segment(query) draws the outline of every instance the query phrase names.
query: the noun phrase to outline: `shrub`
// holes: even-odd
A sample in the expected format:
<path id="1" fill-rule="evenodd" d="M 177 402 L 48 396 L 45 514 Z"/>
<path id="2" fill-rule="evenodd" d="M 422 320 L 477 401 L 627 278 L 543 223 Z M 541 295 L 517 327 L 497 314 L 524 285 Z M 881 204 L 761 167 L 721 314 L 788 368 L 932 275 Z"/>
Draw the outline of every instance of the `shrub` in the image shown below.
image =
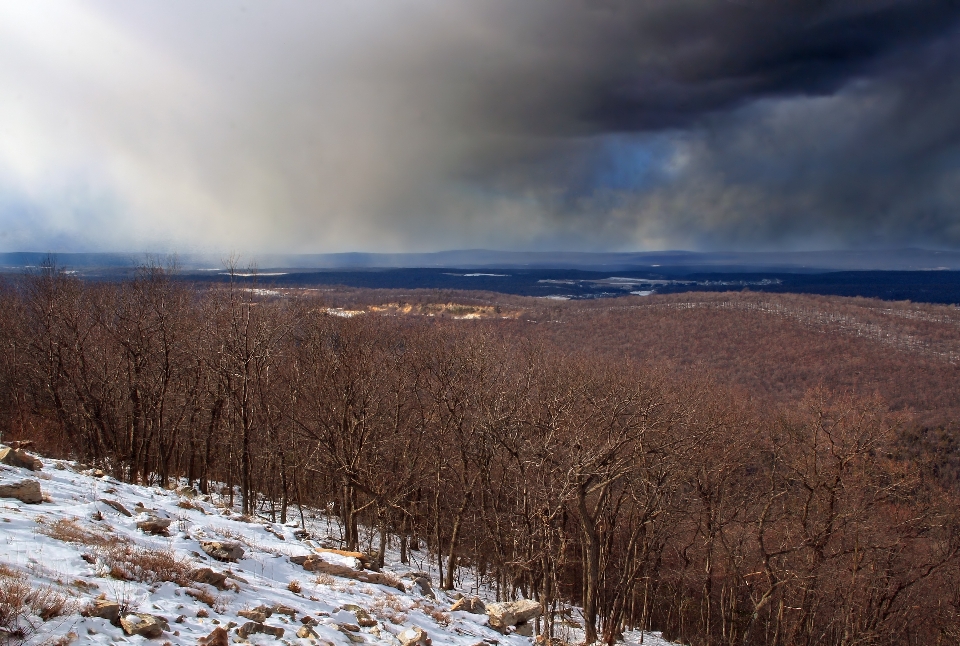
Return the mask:
<path id="1" fill-rule="evenodd" d="M 171 550 L 152 550 L 125 544 L 119 544 L 102 552 L 101 555 L 108 569 L 109 576 L 119 580 L 153 583 L 170 581 L 182 586 L 187 586 L 192 582 L 189 575 L 192 569 L 188 561 L 180 558 Z"/>
<path id="2" fill-rule="evenodd" d="M 6 566 L 0 565 L 0 644 L 20 644 L 34 633 L 40 622 L 44 622 L 76 610 L 76 603 L 62 592 L 47 586 L 31 586 L 26 576 Z"/>
<path id="3" fill-rule="evenodd" d="M 38 531 L 57 540 L 77 544 L 92 546 L 104 546 L 117 541 L 119 537 L 109 537 L 102 534 L 95 533 L 79 525 L 78 519 L 60 519 L 49 525 L 41 523 Z"/>

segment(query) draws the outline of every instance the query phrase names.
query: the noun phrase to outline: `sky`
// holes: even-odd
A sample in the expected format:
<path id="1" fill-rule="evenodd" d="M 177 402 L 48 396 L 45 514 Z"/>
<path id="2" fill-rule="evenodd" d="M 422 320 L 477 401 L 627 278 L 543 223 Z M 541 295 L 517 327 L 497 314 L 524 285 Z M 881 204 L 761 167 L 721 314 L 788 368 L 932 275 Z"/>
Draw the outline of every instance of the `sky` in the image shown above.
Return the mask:
<path id="1" fill-rule="evenodd" d="M 418 252 L 453 249 L 628 251 L 679 249 L 714 251 L 922 248 L 960 249 L 960 1 L 948 0 L 277 0 L 266 2 L 0 0 L 0 251 L 95 251 L 316 253 L 349 251 Z"/>

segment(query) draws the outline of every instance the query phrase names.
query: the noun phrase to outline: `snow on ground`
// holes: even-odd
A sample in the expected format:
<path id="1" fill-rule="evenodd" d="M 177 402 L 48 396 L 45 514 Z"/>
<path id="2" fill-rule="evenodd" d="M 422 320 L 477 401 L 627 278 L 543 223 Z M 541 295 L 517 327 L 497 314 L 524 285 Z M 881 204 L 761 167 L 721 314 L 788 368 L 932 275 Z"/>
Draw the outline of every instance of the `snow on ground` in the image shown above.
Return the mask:
<path id="1" fill-rule="evenodd" d="M 52 644 L 64 635 L 79 644 L 141 643 L 195 644 L 219 626 L 229 630 L 231 643 L 242 640 L 233 629 L 249 621 L 237 613 L 263 606 L 295 609 L 295 618 L 275 612 L 263 623 L 285 630 L 280 639 L 260 633 L 248 636 L 252 644 L 400 644 L 396 635 L 413 626 L 424 629 L 435 645 L 531 644 L 530 637 L 502 634 L 486 626 L 487 616 L 448 610 L 459 595 L 433 589 L 436 600 L 425 595 L 413 581 L 402 576 L 421 568 L 429 572 L 429 563 L 402 566 L 391 552 L 384 573 L 401 580 L 406 590 L 309 572 L 290 561 L 290 557 L 311 555 L 321 543 L 295 536 L 300 524 L 294 520 L 284 525 L 244 517 L 206 497 L 190 498 L 165 489 L 125 484 L 71 462 L 44 459 L 44 468 L 39 473 L 0 464 L 0 485 L 38 478 L 46 501 L 41 504 L 26 504 L 14 499 L 0 497 L 0 571 L 22 576 L 35 588 L 50 588 L 69 598 L 73 611 L 44 622 L 38 617 L 27 618 L 33 627 L 26 644 Z M 111 559 L 119 546 L 134 564 L 140 555 L 166 555 L 187 572 L 205 567 L 228 575 L 229 590 L 189 581 L 151 581 L 151 574 L 121 563 L 127 574 L 118 574 Z M 99 598 L 118 603 L 128 612 L 148 613 L 166 619 L 170 629 L 154 640 L 128 635 L 105 619 L 78 614 Z M 200 540 L 237 541 L 244 547 L 244 556 L 236 563 L 217 562 L 202 551 Z M 135 525 L 151 515 L 172 520 L 166 536 L 147 535 Z M 324 536 L 332 524 L 319 512 L 307 526 L 313 538 Z M 628 644 L 666 645 L 656 634 L 627 633 Z M 296 637 L 305 616 L 314 619 L 315 640 Z M 357 565 L 353 558 L 326 554 L 322 557 L 333 564 Z M 102 501 L 118 501 L 132 514 L 129 518 Z M 480 588 L 475 581 L 464 581 L 469 587 Z M 146 508 L 138 516 L 134 508 Z"/>

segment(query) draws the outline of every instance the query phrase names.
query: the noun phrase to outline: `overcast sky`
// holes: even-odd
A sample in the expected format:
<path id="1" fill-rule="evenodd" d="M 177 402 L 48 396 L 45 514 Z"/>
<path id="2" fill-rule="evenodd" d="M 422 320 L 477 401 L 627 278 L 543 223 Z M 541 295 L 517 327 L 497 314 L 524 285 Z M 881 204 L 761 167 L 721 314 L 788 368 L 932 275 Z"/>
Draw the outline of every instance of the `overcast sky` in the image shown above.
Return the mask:
<path id="1" fill-rule="evenodd" d="M 307 252 L 352 251 L 425 251 L 461 248 L 606 250 L 750 250 L 921 247 L 960 249 L 960 3 L 953 0 L 424 0 L 338 0 L 70 2 L 0 0 L 0 251 Z"/>

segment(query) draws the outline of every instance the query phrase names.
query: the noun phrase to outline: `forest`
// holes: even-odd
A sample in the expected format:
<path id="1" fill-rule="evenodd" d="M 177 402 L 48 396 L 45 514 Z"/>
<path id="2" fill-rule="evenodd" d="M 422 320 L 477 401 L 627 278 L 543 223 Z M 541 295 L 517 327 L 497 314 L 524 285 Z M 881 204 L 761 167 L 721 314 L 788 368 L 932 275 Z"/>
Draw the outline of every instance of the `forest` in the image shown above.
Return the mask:
<path id="1" fill-rule="evenodd" d="M 543 634 L 553 636 L 580 606 L 587 643 L 613 644 L 625 629 L 655 630 L 686 645 L 843 645 L 960 644 L 960 490 L 956 420 L 960 405 L 957 308 L 826 297 L 741 293 L 690 293 L 647 298 L 566 302 L 498 295 L 360 290 L 278 292 L 242 284 L 198 285 L 160 267 L 143 267 L 134 280 L 89 282 L 50 266 L 29 275 L 7 278 L 0 287 L 0 428 L 4 440 L 32 440 L 42 453 L 81 460 L 125 481 L 163 485 L 180 480 L 238 497 L 244 513 L 286 522 L 311 506 L 336 516 L 344 550 L 368 550 L 382 562 L 387 545 L 398 548 L 404 561 L 423 553 L 439 565 L 444 589 L 468 571 L 494 588 L 500 599 L 535 598 L 545 608 Z"/>

